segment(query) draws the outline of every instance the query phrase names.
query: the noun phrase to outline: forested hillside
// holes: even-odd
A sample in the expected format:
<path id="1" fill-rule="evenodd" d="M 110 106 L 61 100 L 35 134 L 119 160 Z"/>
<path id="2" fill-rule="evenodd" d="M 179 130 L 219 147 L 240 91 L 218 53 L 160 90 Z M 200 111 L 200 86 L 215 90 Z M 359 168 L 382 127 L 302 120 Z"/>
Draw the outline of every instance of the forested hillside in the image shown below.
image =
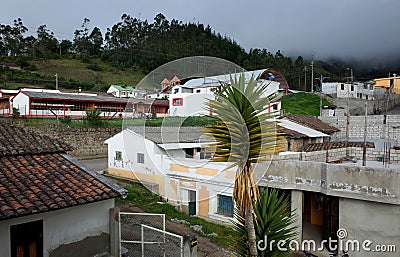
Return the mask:
<path id="1" fill-rule="evenodd" d="M 98 27 L 91 28 L 90 20 L 85 17 L 81 27 L 75 30 L 73 40 L 59 39 L 44 24 L 36 30 L 36 36 L 27 36 L 28 29 L 19 18 L 15 20 L 12 25 L 0 24 L 0 43 L 1 63 L 6 64 L 12 63 L 22 66 L 28 74 L 21 71 L 10 71 L 5 68 L 1 70 L 0 83 L 5 84 L 31 83 L 51 87 L 54 75 L 58 70 L 61 86 L 67 88 L 78 84 L 86 90 L 98 90 L 110 84 L 119 83 L 134 85 L 146 73 L 165 63 L 182 57 L 193 56 L 212 56 L 222 58 L 233 62 L 249 70 L 274 67 L 278 69 L 286 76 L 290 88 L 304 90 L 305 86 L 305 76 L 309 86 L 311 75 L 310 62 L 305 60 L 300 56 L 294 59 L 283 55 L 279 50 L 274 54 L 265 49 L 250 49 L 248 52 L 233 39 L 213 31 L 210 26 L 198 23 L 184 23 L 175 19 L 167 20 L 163 14 L 159 14 L 150 22 L 124 14 L 119 22 L 108 28 L 104 36 Z M 334 66 L 316 60 L 314 74 L 327 76 L 332 80 L 343 80 L 346 75 L 346 66 L 342 64 Z M 118 78 L 126 75 L 126 79 Z"/>

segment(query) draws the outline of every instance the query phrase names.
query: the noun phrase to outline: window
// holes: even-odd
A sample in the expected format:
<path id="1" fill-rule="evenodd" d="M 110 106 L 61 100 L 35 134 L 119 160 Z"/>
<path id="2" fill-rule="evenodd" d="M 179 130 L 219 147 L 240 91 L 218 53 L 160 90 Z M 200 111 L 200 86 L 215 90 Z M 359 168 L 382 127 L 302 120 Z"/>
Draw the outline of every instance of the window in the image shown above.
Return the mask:
<path id="1" fill-rule="evenodd" d="M 120 151 L 116 151 L 115 154 L 115 160 L 121 161 L 122 159 L 122 152 Z"/>
<path id="2" fill-rule="evenodd" d="M 214 153 L 209 149 L 201 149 L 200 152 L 200 159 L 210 159 L 212 157 L 212 153 Z"/>
<path id="3" fill-rule="evenodd" d="M 183 104 L 183 99 L 181 98 L 174 98 L 172 102 L 172 105 L 175 106 L 182 106 Z"/>
<path id="4" fill-rule="evenodd" d="M 231 196 L 219 195 L 217 196 L 218 204 L 217 213 L 223 215 L 231 217 L 233 216 L 233 210 L 234 206 L 233 205 L 233 201 Z"/>
<path id="5" fill-rule="evenodd" d="M 11 251 L 11 257 L 43 257 L 43 220 L 38 221 L 30 222 L 11 226 L 10 229 Z"/>
<path id="6" fill-rule="evenodd" d="M 198 89 L 197 88 L 196 93 L 201 93 L 201 91 L 202 90 Z"/>
<path id="7" fill-rule="evenodd" d="M 137 163 L 143 163 L 144 165 L 144 154 L 142 153 L 137 153 Z"/>
<path id="8" fill-rule="evenodd" d="M 341 90 L 344 90 L 344 84 L 341 84 Z"/>
<path id="9" fill-rule="evenodd" d="M 186 148 L 185 150 L 184 148 L 185 154 L 185 158 L 193 158 L 194 154 L 194 149 L 192 148 Z"/>
<path id="10" fill-rule="evenodd" d="M 354 85 L 351 85 L 351 91 L 354 91 Z"/>

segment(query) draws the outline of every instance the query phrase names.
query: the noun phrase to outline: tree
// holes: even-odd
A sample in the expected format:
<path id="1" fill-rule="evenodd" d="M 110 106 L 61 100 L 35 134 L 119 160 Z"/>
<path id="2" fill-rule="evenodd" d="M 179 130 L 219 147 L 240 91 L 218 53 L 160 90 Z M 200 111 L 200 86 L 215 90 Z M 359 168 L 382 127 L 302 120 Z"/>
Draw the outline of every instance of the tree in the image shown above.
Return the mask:
<path id="1" fill-rule="evenodd" d="M 267 112 L 269 99 L 263 96 L 269 83 L 257 84 L 257 79 L 252 76 L 247 83 L 242 73 L 239 78 L 231 78 L 231 84 L 222 84 L 220 93 L 217 100 L 210 101 L 209 108 L 216 116 L 211 116 L 216 120 L 215 124 L 211 124 L 204 129 L 203 133 L 207 136 L 214 138 L 215 142 L 206 148 L 213 149 L 214 154 L 210 161 L 221 162 L 229 162 L 234 163 L 227 168 L 237 167 L 233 193 L 233 198 L 240 214 L 243 218 L 248 237 L 248 243 L 250 256 L 257 256 L 256 238 L 253 218 L 253 203 L 258 201 L 259 196 L 258 187 L 255 180 L 253 172 L 253 164 L 268 159 L 265 157 L 275 153 L 277 136 L 275 129 L 275 124 L 269 120 L 270 116 Z"/>
<path id="2" fill-rule="evenodd" d="M 101 32 L 99 28 L 97 27 L 95 27 L 92 31 L 89 36 L 90 49 L 89 50 L 90 55 L 99 56 L 101 55 L 102 48 L 103 42 L 103 37 Z"/>
<path id="3" fill-rule="evenodd" d="M 53 55 L 58 53 L 58 40 L 55 38 L 54 33 L 48 30 L 46 25 L 41 25 L 37 30 L 37 40 L 35 48 L 35 51 L 38 56 L 45 57 L 50 57 Z"/>
<path id="4" fill-rule="evenodd" d="M 289 212 L 289 199 L 282 194 L 280 197 L 277 189 L 267 188 L 260 192 L 260 201 L 253 203 L 256 220 L 254 222 L 257 242 L 262 241 L 263 243 L 258 250 L 258 256 L 265 257 L 270 256 L 276 257 L 287 256 L 289 252 L 281 251 L 282 248 L 289 249 L 289 242 L 294 239 L 297 234 L 296 229 L 298 228 L 294 225 L 296 217 L 293 212 Z M 249 252 L 246 241 L 248 236 L 244 224 L 244 220 L 236 213 L 237 222 L 234 222 L 234 230 L 236 231 L 235 244 L 233 244 L 235 252 L 242 256 L 247 256 Z M 285 243 L 279 245 L 281 249 L 278 249 L 277 245 L 280 241 Z"/>
<path id="5" fill-rule="evenodd" d="M 86 18 L 84 18 L 84 20 L 82 24 L 80 29 L 75 30 L 74 35 L 73 44 L 76 52 L 82 54 L 89 54 L 90 45 L 89 38 L 89 33 L 88 24 L 90 23 L 90 19 Z"/>

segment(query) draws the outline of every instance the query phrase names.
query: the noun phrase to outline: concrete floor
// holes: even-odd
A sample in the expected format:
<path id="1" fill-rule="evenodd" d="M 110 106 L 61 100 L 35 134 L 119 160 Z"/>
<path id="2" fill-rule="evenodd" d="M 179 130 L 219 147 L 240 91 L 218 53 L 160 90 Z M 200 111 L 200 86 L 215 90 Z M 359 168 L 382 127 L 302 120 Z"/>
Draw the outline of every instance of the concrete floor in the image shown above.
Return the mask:
<path id="1" fill-rule="evenodd" d="M 107 159 L 108 158 L 100 158 L 96 159 L 92 159 L 78 160 L 82 163 L 95 171 L 102 173 L 104 171 L 108 168 Z"/>
<path id="2" fill-rule="evenodd" d="M 303 240 L 314 240 L 316 244 L 317 248 L 319 248 L 322 241 L 322 226 L 317 225 L 313 225 L 307 222 L 303 222 Z M 322 251 L 309 251 L 313 254 L 318 256 L 319 257 L 330 257 L 329 252 L 325 249 Z"/>

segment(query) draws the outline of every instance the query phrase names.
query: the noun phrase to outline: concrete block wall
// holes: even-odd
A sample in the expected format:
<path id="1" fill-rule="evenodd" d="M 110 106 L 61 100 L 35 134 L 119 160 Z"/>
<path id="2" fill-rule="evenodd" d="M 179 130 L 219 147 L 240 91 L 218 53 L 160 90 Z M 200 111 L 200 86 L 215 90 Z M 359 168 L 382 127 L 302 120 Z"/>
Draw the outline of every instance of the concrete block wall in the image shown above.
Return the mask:
<path id="1" fill-rule="evenodd" d="M 386 125 L 384 115 L 369 115 L 367 119 L 367 139 L 384 139 L 388 138 L 400 144 L 400 115 L 388 115 L 386 118 Z M 349 116 L 349 138 L 364 138 L 364 126 L 365 120 L 364 116 Z M 341 138 L 346 138 L 346 132 L 347 116 L 336 116 L 334 117 L 319 117 L 322 121 L 327 123 L 340 129 L 340 132 L 336 132 L 336 137 Z"/>

